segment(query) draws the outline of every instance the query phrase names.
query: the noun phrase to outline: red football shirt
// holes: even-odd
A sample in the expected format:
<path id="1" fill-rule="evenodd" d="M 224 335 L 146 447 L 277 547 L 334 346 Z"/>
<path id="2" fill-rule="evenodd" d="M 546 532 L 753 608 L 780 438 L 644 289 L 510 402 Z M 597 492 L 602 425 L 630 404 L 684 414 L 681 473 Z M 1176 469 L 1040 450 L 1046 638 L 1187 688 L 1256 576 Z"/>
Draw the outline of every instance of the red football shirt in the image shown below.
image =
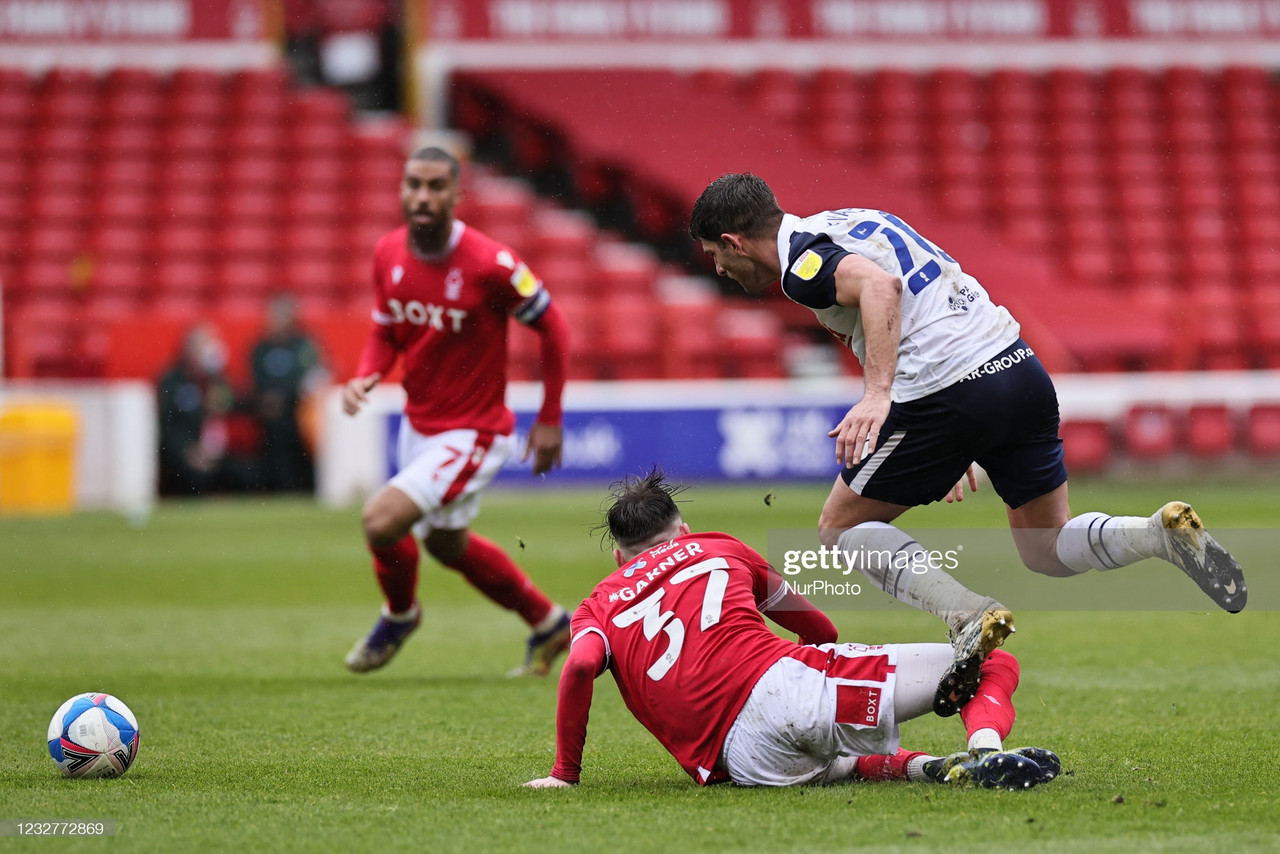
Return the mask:
<path id="1" fill-rule="evenodd" d="M 403 361 L 406 415 L 415 429 L 427 435 L 461 427 L 507 435 L 514 428 L 515 416 L 505 405 L 508 317 L 513 315 L 526 324 L 536 320 L 551 302 L 540 281 L 511 249 L 457 220 L 447 248 L 441 256 L 428 259 L 416 255 L 409 247 L 406 225 L 382 237 L 374 249 L 374 326 L 357 374 L 388 373 L 398 355 Z"/>
<path id="2" fill-rule="evenodd" d="M 758 609 L 773 591 L 768 590 L 768 564 L 756 551 L 724 533 L 693 533 L 646 551 L 604 579 L 573 615 L 572 630 L 575 638 L 582 632 L 597 632 L 606 640 L 607 663 L 627 707 L 697 782 L 704 784 L 727 778 L 716 766 L 725 737 L 757 681 L 775 662 L 805 649 L 772 633 Z"/>

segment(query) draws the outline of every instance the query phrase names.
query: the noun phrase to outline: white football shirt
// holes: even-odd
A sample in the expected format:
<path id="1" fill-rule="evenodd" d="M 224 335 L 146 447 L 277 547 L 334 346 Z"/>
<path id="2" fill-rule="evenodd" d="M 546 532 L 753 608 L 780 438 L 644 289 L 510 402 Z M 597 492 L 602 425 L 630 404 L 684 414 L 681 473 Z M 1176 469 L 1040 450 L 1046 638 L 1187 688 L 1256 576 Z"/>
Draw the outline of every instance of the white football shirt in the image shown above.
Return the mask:
<path id="1" fill-rule="evenodd" d="M 803 219 L 787 213 L 777 236 L 783 292 L 792 300 L 813 310 L 820 323 L 855 354 L 861 363 L 865 360 L 865 337 L 859 308 L 837 305 L 835 293 L 835 267 L 846 254 L 859 254 L 902 280 L 901 338 L 891 394 L 893 401 L 912 401 L 950 386 L 1014 343 L 1021 333 L 1018 323 L 1004 307 L 994 304 L 983 287 L 944 251 L 924 238 L 898 217 L 883 211 L 852 208 L 818 213 Z"/>

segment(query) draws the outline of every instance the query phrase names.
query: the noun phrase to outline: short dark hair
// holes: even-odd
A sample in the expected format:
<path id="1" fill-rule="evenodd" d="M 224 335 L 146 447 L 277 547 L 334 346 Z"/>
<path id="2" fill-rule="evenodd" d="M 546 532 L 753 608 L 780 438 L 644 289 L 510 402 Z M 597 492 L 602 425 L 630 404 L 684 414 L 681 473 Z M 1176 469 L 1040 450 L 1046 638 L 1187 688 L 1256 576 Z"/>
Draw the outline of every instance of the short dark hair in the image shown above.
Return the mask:
<path id="1" fill-rule="evenodd" d="M 671 526 L 681 515 L 674 497 L 686 488 L 682 485 L 670 483 L 660 467 L 656 466 L 645 476 L 630 475 L 611 485 L 610 492 L 613 500 L 606 512 L 603 527 L 616 546 L 624 550 L 645 543 Z"/>
<path id="2" fill-rule="evenodd" d="M 452 178 L 456 181 L 460 175 L 460 164 L 456 157 L 446 150 L 438 146 L 424 146 L 413 151 L 408 157 L 408 161 L 434 161 L 448 164 Z"/>
<path id="3" fill-rule="evenodd" d="M 693 206 L 690 224 L 690 233 L 693 239 L 720 242 L 722 234 L 739 234 L 751 239 L 766 236 L 775 229 L 784 214 L 767 182 L 752 173 L 728 173 L 715 180 L 702 193 Z"/>

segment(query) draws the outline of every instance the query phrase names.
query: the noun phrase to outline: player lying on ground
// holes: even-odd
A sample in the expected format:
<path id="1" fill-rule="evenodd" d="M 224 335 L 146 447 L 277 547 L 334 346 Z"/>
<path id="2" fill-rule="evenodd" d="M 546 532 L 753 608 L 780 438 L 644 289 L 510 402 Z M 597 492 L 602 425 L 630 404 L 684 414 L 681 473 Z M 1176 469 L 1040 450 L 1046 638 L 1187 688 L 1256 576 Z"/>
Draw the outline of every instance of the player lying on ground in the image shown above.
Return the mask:
<path id="1" fill-rule="evenodd" d="M 697 782 L 779 786 L 830 783 L 851 779 L 903 779 L 1025 788 L 1053 779 L 1060 767 L 1056 754 L 1036 747 L 1005 752 L 1002 745 L 1015 720 L 1011 696 L 1018 684 L 1018 664 L 1012 655 L 996 649 L 981 666 L 981 691 L 960 710 L 969 737 L 968 750 L 944 758 L 900 749 L 898 723 L 930 712 L 936 683 L 953 659 L 948 644 L 865 645 L 836 642 L 836 629 L 822 612 L 793 591 L 757 552 L 726 533 L 691 533 L 674 500 L 674 489 L 657 468 L 645 478 L 631 477 L 617 484 L 606 521 L 618 569 L 601 582 L 573 615 L 573 641 L 559 685 L 556 760 L 549 776 L 524 784 L 539 789 L 578 783 L 594 681 L 606 668 L 613 674 L 627 707 Z M 801 638 L 799 644 L 780 638 L 766 627 L 761 612 Z"/>
<path id="2" fill-rule="evenodd" d="M 1195 511 L 1183 501 L 1170 502 L 1150 516 L 1112 516 L 1098 511 L 1071 516 L 1059 425 L 1058 401 L 1052 381 L 1020 333 L 1020 326 L 950 255 L 889 212 L 849 207 L 802 218 L 783 212 L 768 184 L 754 174 L 726 174 L 707 187 L 693 206 L 690 232 L 716 264 L 717 273 L 737 281 L 747 293 L 758 294 L 779 280 L 786 297 L 813 310 L 820 324 L 855 354 L 864 367 L 865 393 L 829 435 L 836 438 L 836 461 L 844 467 L 820 513 L 820 539 L 851 553 L 888 549 L 902 557 L 862 569 L 872 581 L 899 600 L 940 617 L 951 626 L 956 662 L 939 686 L 935 711 L 952 715 L 972 692 L 981 659 L 1013 630 L 1012 614 L 997 601 L 969 590 L 939 569 L 920 575 L 886 570 L 919 565 L 925 549 L 890 523 L 911 507 L 962 494 L 964 476 L 974 488 L 973 462 L 982 465 L 1005 504 L 1014 541 L 1025 565 L 1039 574 L 1064 577 L 1093 570 L 1108 571 L 1155 556 L 1175 564 L 1223 609 L 1237 613 L 1246 606 L 1247 590 L 1239 563 L 1205 531 Z"/>

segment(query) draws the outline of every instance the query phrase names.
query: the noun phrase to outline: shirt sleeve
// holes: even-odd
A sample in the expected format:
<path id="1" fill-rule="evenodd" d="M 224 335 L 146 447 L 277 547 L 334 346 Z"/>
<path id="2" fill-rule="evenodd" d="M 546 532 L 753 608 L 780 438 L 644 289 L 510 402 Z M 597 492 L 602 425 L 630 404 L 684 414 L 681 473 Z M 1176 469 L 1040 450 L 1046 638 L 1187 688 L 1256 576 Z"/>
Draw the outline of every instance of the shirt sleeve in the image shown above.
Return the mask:
<path id="1" fill-rule="evenodd" d="M 830 619 L 818 608 L 793 590 L 790 585 L 761 555 L 742 543 L 743 555 L 751 569 L 753 578 L 753 591 L 758 609 L 781 627 L 798 635 L 800 644 L 810 645 L 836 642 L 838 634 Z"/>
<path id="2" fill-rule="evenodd" d="M 836 305 L 836 289 L 835 272 L 840 260 L 850 253 L 834 243 L 829 235 L 797 232 L 791 236 L 788 258 L 788 266 L 782 277 L 782 287 L 785 294 L 794 301 L 812 309 L 824 309 Z"/>

